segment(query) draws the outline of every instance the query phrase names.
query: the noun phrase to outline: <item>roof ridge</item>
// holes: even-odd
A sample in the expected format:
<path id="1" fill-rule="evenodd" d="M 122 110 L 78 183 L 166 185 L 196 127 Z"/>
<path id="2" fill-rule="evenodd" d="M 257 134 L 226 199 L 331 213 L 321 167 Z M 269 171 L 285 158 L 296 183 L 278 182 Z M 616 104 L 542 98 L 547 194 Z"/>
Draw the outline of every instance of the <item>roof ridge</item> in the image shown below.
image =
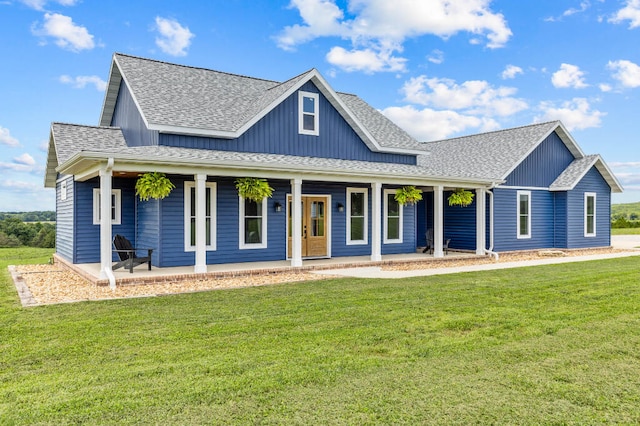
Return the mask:
<path id="1" fill-rule="evenodd" d="M 432 141 L 425 141 L 421 143 L 436 143 L 456 140 L 484 135 L 489 135 L 503 132 L 512 131 L 525 128 L 532 127 L 548 125 L 553 124 L 558 124 L 562 123 L 558 120 L 546 121 L 548 122 L 535 123 L 502 129 L 472 134 L 450 138 L 443 139 Z"/>
<path id="2" fill-rule="evenodd" d="M 85 124 L 71 123 L 55 121 L 51 123 L 51 125 L 55 125 L 55 124 L 68 126 L 83 127 L 91 128 L 106 129 L 116 130 L 120 130 L 122 129 L 118 126 L 111 126 L 91 125 Z"/>
<path id="3" fill-rule="evenodd" d="M 300 78 L 306 74 L 309 74 L 315 70 L 316 72 L 317 70 L 316 68 L 312 68 L 299 74 L 275 85 L 266 90 L 268 91 L 267 92 L 274 89 L 286 84 L 292 81 Z"/>
<path id="4" fill-rule="evenodd" d="M 261 78 L 249 76 L 241 74 L 222 71 L 216 70 L 209 68 L 186 65 L 154 59 L 148 58 L 117 52 L 115 52 L 113 56 L 122 56 L 130 58 L 163 64 L 185 68 L 197 70 L 207 71 L 216 73 L 223 74 L 230 76 L 262 81 L 271 83 L 282 84 L 275 80 Z"/>

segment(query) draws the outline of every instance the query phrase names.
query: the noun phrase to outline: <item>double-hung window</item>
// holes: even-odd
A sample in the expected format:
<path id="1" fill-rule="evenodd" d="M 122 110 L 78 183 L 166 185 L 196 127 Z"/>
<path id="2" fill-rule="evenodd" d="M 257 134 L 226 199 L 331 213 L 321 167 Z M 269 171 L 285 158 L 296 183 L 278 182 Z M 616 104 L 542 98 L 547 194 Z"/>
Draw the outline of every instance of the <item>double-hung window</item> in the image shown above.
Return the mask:
<path id="1" fill-rule="evenodd" d="M 403 206 L 395 200 L 396 190 L 384 190 L 384 243 L 402 243 L 403 239 L 403 235 L 402 231 L 403 227 Z"/>
<path id="2" fill-rule="evenodd" d="M 111 196 L 111 215 L 112 225 L 121 225 L 121 189 L 112 189 Z M 93 225 L 100 225 L 101 215 L 101 192 L 100 188 L 93 188 Z"/>
<path id="3" fill-rule="evenodd" d="M 520 239 L 531 238 L 531 191 L 517 191 L 517 238 Z"/>
<path id="4" fill-rule="evenodd" d="M 184 201 L 185 233 L 184 237 L 185 251 L 196 251 L 196 217 L 197 207 L 196 202 L 197 198 L 195 181 L 185 182 Z M 216 182 L 205 182 L 205 244 L 207 250 L 216 250 Z"/>
<path id="5" fill-rule="evenodd" d="M 261 202 L 258 202 L 240 197 L 239 200 L 239 219 L 240 249 L 258 249 L 267 247 L 267 200 L 266 196 Z"/>
<path id="6" fill-rule="evenodd" d="M 346 227 L 347 227 L 347 245 L 367 244 L 368 238 L 368 204 L 367 189 L 363 188 L 347 188 L 347 211 L 348 215 Z"/>
<path id="7" fill-rule="evenodd" d="M 298 100 L 299 106 L 299 134 L 318 136 L 319 134 L 319 95 L 316 93 L 312 93 L 300 91 Z"/>
<path id="8" fill-rule="evenodd" d="M 596 237 L 596 193 L 584 193 L 584 237 Z"/>

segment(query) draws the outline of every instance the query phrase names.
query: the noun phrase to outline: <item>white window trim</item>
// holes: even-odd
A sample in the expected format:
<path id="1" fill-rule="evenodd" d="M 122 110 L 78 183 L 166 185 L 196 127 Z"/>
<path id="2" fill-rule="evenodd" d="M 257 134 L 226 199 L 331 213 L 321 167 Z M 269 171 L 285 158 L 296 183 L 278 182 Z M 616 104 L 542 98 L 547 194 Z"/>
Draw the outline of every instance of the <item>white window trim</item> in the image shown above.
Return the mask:
<path id="1" fill-rule="evenodd" d="M 347 198 L 346 201 L 346 245 L 366 245 L 368 242 L 368 192 L 367 188 L 362 188 L 348 187 L 346 191 Z M 364 204 L 364 212 L 363 210 L 364 222 L 363 239 L 359 240 L 351 240 L 351 193 L 360 193 L 364 194 L 363 200 Z"/>
<path id="2" fill-rule="evenodd" d="M 262 249 L 267 248 L 267 197 L 263 198 L 262 203 L 262 228 L 261 230 L 263 238 L 261 243 L 253 243 L 251 244 L 245 243 L 245 230 L 244 223 L 245 217 L 244 198 L 239 196 L 239 249 Z"/>
<path id="3" fill-rule="evenodd" d="M 397 191 L 394 189 L 385 189 L 383 192 L 383 233 L 383 244 L 398 244 L 403 242 L 403 205 L 399 204 L 399 239 L 388 239 L 388 194 L 395 194 Z"/>
<path id="4" fill-rule="evenodd" d="M 586 192 L 584 195 L 584 237 L 596 237 L 597 229 L 597 223 L 596 219 L 597 215 L 597 200 L 596 193 L 590 192 Z M 594 209 L 593 214 L 593 232 L 588 234 L 587 223 L 587 201 L 589 197 L 593 197 L 593 205 Z"/>
<path id="5" fill-rule="evenodd" d="M 531 191 L 517 191 L 516 204 L 516 231 L 517 239 L 530 239 L 532 232 L 532 216 L 531 218 L 532 200 Z M 527 218 L 527 234 L 520 234 L 520 218 L 521 214 L 520 207 L 520 196 L 525 194 L 528 198 L 528 200 L 527 207 L 528 205 Z"/>
<path id="6" fill-rule="evenodd" d="M 100 188 L 93 188 L 93 225 L 100 225 L 100 210 L 101 212 L 100 203 Z M 121 189 L 112 189 L 112 196 L 115 195 L 115 213 L 115 217 L 112 221 L 112 225 L 121 225 Z M 112 204 L 111 208 L 113 209 L 114 207 Z"/>
<path id="7" fill-rule="evenodd" d="M 190 193 L 191 189 L 196 187 L 195 181 L 184 181 L 184 242 L 185 252 L 196 252 L 196 245 L 191 246 L 191 236 L 190 232 L 191 220 L 191 200 Z M 217 248 L 217 208 L 217 187 L 216 182 L 205 182 L 205 187 L 210 188 L 211 194 L 210 204 L 211 216 L 210 238 L 211 244 L 205 247 L 207 251 L 215 251 Z"/>
<path id="8" fill-rule="evenodd" d="M 317 136 L 319 135 L 319 95 L 316 93 L 314 93 L 299 91 L 299 97 L 298 101 L 299 109 L 299 134 Z M 304 120 L 303 101 L 305 97 L 314 99 L 315 112 L 314 113 L 314 131 L 304 129 Z"/>

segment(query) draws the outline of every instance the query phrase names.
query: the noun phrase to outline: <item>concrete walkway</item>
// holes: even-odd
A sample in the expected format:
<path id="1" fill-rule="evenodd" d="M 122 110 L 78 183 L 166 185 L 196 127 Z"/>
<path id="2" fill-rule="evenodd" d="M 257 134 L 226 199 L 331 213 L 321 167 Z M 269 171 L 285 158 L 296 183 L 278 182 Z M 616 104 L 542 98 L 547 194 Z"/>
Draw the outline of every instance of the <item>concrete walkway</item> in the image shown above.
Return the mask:
<path id="1" fill-rule="evenodd" d="M 323 270 L 313 271 L 313 273 L 321 275 L 336 275 L 360 278 L 385 278 L 394 279 L 407 278 L 421 276 L 428 276 L 466 272 L 492 270 L 521 267 L 575 262 L 617 258 L 633 256 L 640 256 L 640 235 L 612 236 L 612 245 L 614 248 L 631 250 L 626 252 L 565 257 L 556 257 L 532 260 L 485 264 L 470 265 L 442 268 L 407 270 L 384 270 L 378 266 Z"/>

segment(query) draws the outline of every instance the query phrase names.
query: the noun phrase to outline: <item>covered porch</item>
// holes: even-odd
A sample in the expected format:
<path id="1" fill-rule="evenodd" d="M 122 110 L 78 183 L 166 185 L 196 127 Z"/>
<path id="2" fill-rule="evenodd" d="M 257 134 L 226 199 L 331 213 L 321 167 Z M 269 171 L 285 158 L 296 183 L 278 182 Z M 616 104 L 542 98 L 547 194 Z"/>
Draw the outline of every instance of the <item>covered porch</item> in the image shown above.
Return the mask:
<path id="1" fill-rule="evenodd" d="M 302 265 L 298 267 L 292 267 L 289 260 L 257 262 L 247 262 L 207 265 L 205 272 L 195 273 L 192 266 L 168 267 L 154 267 L 150 272 L 144 264 L 136 267 L 133 274 L 123 269 L 112 271 L 117 285 L 125 285 L 148 284 L 178 282 L 185 280 L 251 276 L 262 274 L 277 274 L 295 271 L 302 272 L 349 268 L 361 268 L 373 266 L 379 266 L 417 264 L 427 267 L 445 267 L 459 260 L 483 258 L 484 257 L 471 252 L 465 252 L 451 251 L 447 254 L 437 258 L 430 254 L 424 254 L 420 251 L 415 253 L 383 255 L 380 261 L 372 261 L 369 256 L 353 256 L 303 260 Z M 94 284 L 103 286 L 110 285 L 110 280 L 101 277 L 101 263 L 72 264 L 56 254 L 54 258 L 55 263 L 73 271 Z"/>

